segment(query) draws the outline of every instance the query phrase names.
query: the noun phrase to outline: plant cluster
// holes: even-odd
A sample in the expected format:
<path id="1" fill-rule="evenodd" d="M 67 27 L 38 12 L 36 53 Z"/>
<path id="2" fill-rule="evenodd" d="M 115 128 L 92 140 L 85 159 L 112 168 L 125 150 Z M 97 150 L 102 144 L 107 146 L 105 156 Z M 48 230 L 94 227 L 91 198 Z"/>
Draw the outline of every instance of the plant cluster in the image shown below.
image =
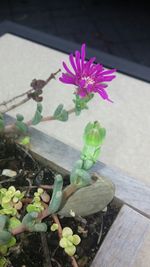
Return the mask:
<path id="1" fill-rule="evenodd" d="M 34 232 L 47 232 L 48 228 L 44 220 L 48 216 L 54 217 L 65 205 L 70 197 L 82 188 L 85 188 L 94 183 L 90 170 L 99 158 L 101 148 L 107 131 L 102 127 L 98 121 L 94 122 L 89 122 L 86 127 L 83 135 L 84 145 L 79 159 L 75 164 L 70 175 L 70 183 L 68 187 L 64 189 L 62 176 L 58 174 L 55 177 L 52 194 L 47 193 L 43 188 L 39 187 L 30 200 L 26 196 L 26 191 L 22 192 L 13 186 L 10 186 L 8 189 L 4 187 L 0 188 L 0 266 L 6 266 L 6 259 L 4 258 L 8 253 L 9 249 L 16 244 L 16 240 L 15 236 L 25 231 Z M 68 120 L 71 113 L 75 113 L 78 117 L 82 110 L 88 109 L 88 104 L 93 98 L 96 92 L 105 101 L 112 102 L 106 90 L 107 85 L 106 83 L 111 81 L 115 78 L 114 74 L 115 70 L 105 70 L 101 64 L 94 63 L 95 58 L 86 61 L 85 56 L 85 43 L 81 48 L 81 52 L 75 50 L 75 56 L 70 55 L 69 59 L 72 69 L 70 69 L 63 61 L 64 72 L 59 79 L 63 83 L 74 85 L 75 89 L 73 102 L 73 106 L 70 110 L 65 109 L 63 104 L 59 104 L 51 116 L 44 117 L 43 114 L 42 96 L 45 85 L 61 71 L 51 74 L 47 81 L 34 79 L 31 84 L 31 88 L 25 93 L 15 97 L 11 100 L 1 103 L 0 106 L 5 108 L 0 114 L 0 131 L 1 135 L 8 135 L 21 136 L 21 144 L 26 145 L 30 142 L 30 138 L 28 134 L 28 127 L 45 121 L 58 120 L 64 122 Z M 76 251 L 76 247 L 81 241 L 79 236 L 73 233 L 72 229 L 66 227 L 60 232 L 60 227 L 56 222 L 51 227 L 51 231 L 59 230 L 60 240 L 59 244 L 69 256 L 73 256 Z M 4 113 L 25 103 L 30 100 L 37 101 L 37 107 L 35 113 L 29 121 L 25 121 L 23 114 L 17 114 L 15 123 L 6 125 Z M 18 104 L 12 105 L 12 100 L 18 100 Z M 22 211 L 25 207 L 26 213 L 22 218 Z M 69 213 L 76 215 L 72 209 Z"/>

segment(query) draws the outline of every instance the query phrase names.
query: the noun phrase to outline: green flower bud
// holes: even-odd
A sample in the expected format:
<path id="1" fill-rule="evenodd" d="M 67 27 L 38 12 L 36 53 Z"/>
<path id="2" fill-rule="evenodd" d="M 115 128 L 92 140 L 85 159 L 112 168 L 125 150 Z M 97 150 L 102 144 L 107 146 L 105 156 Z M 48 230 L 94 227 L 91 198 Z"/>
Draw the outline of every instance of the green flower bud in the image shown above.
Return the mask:
<path id="1" fill-rule="evenodd" d="M 106 133 L 105 129 L 100 126 L 99 122 L 95 121 L 94 123 L 88 123 L 85 129 L 84 134 L 84 139 L 85 145 L 87 145 L 97 147 L 101 145 L 102 144 L 105 137 Z"/>

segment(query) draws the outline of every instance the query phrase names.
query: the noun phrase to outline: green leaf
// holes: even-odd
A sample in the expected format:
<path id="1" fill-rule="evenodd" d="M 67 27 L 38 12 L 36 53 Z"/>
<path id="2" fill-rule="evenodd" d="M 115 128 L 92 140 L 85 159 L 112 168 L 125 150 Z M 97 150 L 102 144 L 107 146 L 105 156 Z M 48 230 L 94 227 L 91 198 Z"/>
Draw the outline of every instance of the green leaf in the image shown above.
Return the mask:
<path id="1" fill-rule="evenodd" d="M 41 208 L 36 206 L 33 204 L 29 204 L 26 208 L 26 209 L 28 213 L 35 212 L 40 212 L 41 210 Z"/>
<path id="2" fill-rule="evenodd" d="M 9 228 L 8 228 L 11 232 L 11 230 L 16 228 L 21 225 L 21 221 L 15 217 L 11 217 L 9 221 Z"/>
<path id="3" fill-rule="evenodd" d="M 53 116 L 56 118 L 59 117 L 63 109 L 63 104 L 59 104 L 55 111 Z"/>
<path id="4" fill-rule="evenodd" d="M 67 121 L 68 119 L 68 112 L 65 110 L 63 110 L 61 115 L 59 119 L 61 121 Z"/>
<path id="5" fill-rule="evenodd" d="M 4 257 L 0 257 L 0 267 L 6 267 L 10 265 L 10 261 Z"/>
<path id="6" fill-rule="evenodd" d="M 42 114 L 41 116 L 42 111 L 43 107 L 42 109 L 42 104 L 41 103 L 37 103 L 37 108 L 34 116 L 32 120 L 32 124 L 34 125 L 38 125 L 36 124 L 40 123 L 40 122 L 42 118 Z"/>
<path id="7" fill-rule="evenodd" d="M 18 121 L 23 121 L 24 120 L 24 116 L 20 114 L 17 114 L 16 117 Z"/>
<path id="8" fill-rule="evenodd" d="M 62 199 L 62 191 L 63 183 L 63 179 L 61 175 L 56 175 L 53 187 L 53 191 L 50 203 L 49 202 L 48 210 L 49 214 L 52 214 L 57 212 L 60 207 Z"/>
<path id="9" fill-rule="evenodd" d="M 22 122 L 17 121 L 16 124 L 17 129 L 21 131 L 22 132 L 26 133 L 28 129 L 26 124 Z"/>
<path id="10" fill-rule="evenodd" d="M 92 180 L 91 181 L 91 176 L 86 170 L 74 167 L 71 173 L 70 178 L 70 184 L 73 184 L 80 188 L 81 187 L 87 186 L 87 185 L 91 184 Z"/>
<path id="11" fill-rule="evenodd" d="M 67 121 L 68 119 L 68 112 L 64 109 L 63 108 L 63 104 L 62 104 L 58 105 L 58 106 L 55 111 L 53 115 L 55 119 L 62 121 Z"/>
<path id="12" fill-rule="evenodd" d="M 3 131 L 5 126 L 3 115 L 0 113 L 0 131 Z"/>
<path id="13" fill-rule="evenodd" d="M 3 131 L 5 126 L 4 123 L 4 121 L 0 119 L 0 131 Z"/>
<path id="14" fill-rule="evenodd" d="M 51 225 L 51 229 L 50 227 L 51 231 L 55 232 L 54 231 L 58 230 L 58 224 L 54 223 Z"/>
<path id="15" fill-rule="evenodd" d="M 0 245 L 0 254 L 4 256 L 5 255 L 7 254 L 8 249 L 7 245 Z M 6 266 L 5 265 L 1 265 L 1 257 L 0 260 L 0 267 L 2 266 Z M 5 264 L 5 261 L 4 262 Z"/>
<path id="16" fill-rule="evenodd" d="M 9 242 L 12 237 L 11 233 L 5 230 L 1 231 L 0 232 L 0 245 L 5 245 Z"/>
<path id="17" fill-rule="evenodd" d="M 16 244 L 16 240 L 15 237 L 12 237 L 7 244 L 8 249 L 9 248 L 15 245 Z"/>
<path id="18" fill-rule="evenodd" d="M 81 237 L 80 239 L 79 235 L 75 234 L 74 236 L 73 234 L 73 244 L 77 246 L 81 241 Z"/>
<path id="19" fill-rule="evenodd" d="M 3 230 L 5 226 L 8 221 L 8 216 L 4 215 L 0 215 L 0 230 Z"/>
<path id="20" fill-rule="evenodd" d="M 76 251 L 76 247 L 73 245 L 71 246 L 69 246 L 64 249 L 67 255 L 68 254 L 69 256 L 73 256 L 74 255 Z"/>
<path id="21" fill-rule="evenodd" d="M 82 98 L 78 95 L 75 96 L 75 100 L 74 98 L 73 101 L 75 104 L 75 112 L 77 116 L 80 115 L 81 111 L 84 109 L 88 109 L 87 103 L 93 98 L 94 94 L 89 94 L 89 95 L 83 98 Z"/>
<path id="22" fill-rule="evenodd" d="M 34 226 L 34 231 L 37 232 L 46 232 L 47 230 L 47 225 L 44 223 L 36 223 Z"/>
<path id="23" fill-rule="evenodd" d="M 17 121 L 16 122 L 16 126 L 18 130 L 24 133 L 27 132 L 28 128 L 27 125 L 23 122 L 24 118 L 23 115 L 19 114 L 17 114 L 16 117 Z"/>
<path id="24" fill-rule="evenodd" d="M 22 145 L 25 145 L 23 146 L 30 144 L 30 137 L 29 136 L 25 136 L 19 143 Z"/>

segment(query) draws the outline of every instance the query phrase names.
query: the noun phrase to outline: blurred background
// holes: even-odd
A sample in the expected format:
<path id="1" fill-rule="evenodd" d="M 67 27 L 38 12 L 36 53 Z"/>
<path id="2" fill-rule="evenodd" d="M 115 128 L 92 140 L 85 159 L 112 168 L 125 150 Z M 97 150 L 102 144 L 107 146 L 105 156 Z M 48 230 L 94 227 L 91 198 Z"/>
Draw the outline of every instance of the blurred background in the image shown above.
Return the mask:
<path id="1" fill-rule="evenodd" d="M 32 28 L 60 37 L 64 39 L 73 41 L 77 43 L 87 42 L 88 46 L 110 54 L 118 56 L 143 65 L 150 66 L 150 12 L 149 5 L 143 1 L 139 3 L 132 1 L 121 1 L 83 0 L 5 0 L 0 0 L 0 21 L 7 20 L 15 22 L 26 26 Z"/>

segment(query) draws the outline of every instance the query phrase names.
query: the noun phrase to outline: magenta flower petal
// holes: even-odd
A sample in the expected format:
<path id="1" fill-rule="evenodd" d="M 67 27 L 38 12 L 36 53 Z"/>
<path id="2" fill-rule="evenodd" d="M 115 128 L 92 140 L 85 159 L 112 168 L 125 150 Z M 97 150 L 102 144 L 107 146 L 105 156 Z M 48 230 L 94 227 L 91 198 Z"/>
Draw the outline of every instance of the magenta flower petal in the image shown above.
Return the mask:
<path id="1" fill-rule="evenodd" d="M 64 68 L 70 75 L 74 75 L 69 69 L 66 64 L 67 63 L 63 62 L 63 66 Z"/>
<path id="2" fill-rule="evenodd" d="M 83 70 L 85 58 L 85 44 L 82 44 L 81 51 L 81 58 L 82 66 L 82 70 Z"/>
<path id="3" fill-rule="evenodd" d="M 80 52 L 78 51 L 75 52 L 76 64 L 78 72 L 81 72 L 80 59 Z"/>
<path id="4" fill-rule="evenodd" d="M 109 98 L 109 97 L 105 89 L 108 85 L 105 83 L 112 81 L 115 77 L 114 72 L 116 71 L 115 69 L 109 70 L 104 69 L 103 65 L 99 64 L 94 64 L 95 58 L 95 57 L 91 58 L 89 61 L 85 61 L 85 44 L 82 44 L 81 50 L 81 54 L 79 51 L 75 51 L 75 58 L 71 53 L 69 57 L 69 58 L 72 69 L 72 70 L 69 69 L 65 62 L 63 62 L 63 66 L 66 72 L 67 73 L 62 73 L 62 75 L 59 80 L 64 83 L 68 84 L 72 84 L 76 86 L 76 94 L 83 98 L 92 93 L 98 93 L 101 97 L 103 99 L 112 102 Z"/>
<path id="5" fill-rule="evenodd" d="M 72 66 L 76 74 L 77 71 L 77 68 L 76 68 L 73 56 L 73 54 L 70 54 L 69 59 Z"/>

